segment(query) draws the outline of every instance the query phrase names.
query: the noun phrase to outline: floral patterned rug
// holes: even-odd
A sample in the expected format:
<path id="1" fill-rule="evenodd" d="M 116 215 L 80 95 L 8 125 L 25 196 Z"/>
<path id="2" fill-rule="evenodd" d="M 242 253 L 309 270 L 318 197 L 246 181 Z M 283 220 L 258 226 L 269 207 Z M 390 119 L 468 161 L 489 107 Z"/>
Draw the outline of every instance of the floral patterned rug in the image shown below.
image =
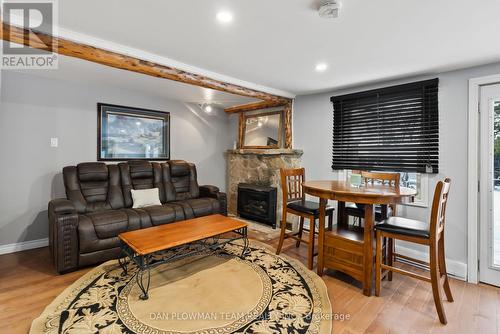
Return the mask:
<path id="1" fill-rule="evenodd" d="M 151 284 L 148 300 L 139 299 L 140 292 L 135 279 L 136 268 L 130 265 L 127 275 L 122 275 L 122 270 L 116 260 L 107 262 L 97 267 L 82 277 L 55 299 L 32 324 L 30 333 L 225 333 L 330 333 L 332 310 L 324 282 L 313 272 L 297 261 L 284 256 L 278 256 L 264 244 L 251 240 L 250 249 L 242 260 L 237 255 L 241 254 L 241 245 L 228 245 L 216 253 L 191 256 L 176 262 L 160 265 L 151 270 Z"/>

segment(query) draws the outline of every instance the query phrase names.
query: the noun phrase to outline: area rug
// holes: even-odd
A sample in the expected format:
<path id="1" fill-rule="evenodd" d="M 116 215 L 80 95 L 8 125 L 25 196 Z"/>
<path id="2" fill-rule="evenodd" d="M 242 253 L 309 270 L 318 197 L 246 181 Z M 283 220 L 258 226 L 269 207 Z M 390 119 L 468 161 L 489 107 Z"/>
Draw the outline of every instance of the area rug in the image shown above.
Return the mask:
<path id="1" fill-rule="evenodd" d="M 248 224 L 248 230 L 251 232 L 257 232 L 259 235 L 259 239 L 264 241 L 268 241 L 279 238 L 280 234 L 280 230 L 278 226 L 276 229 L 274 229 L 268 225 L 239 217 L 231 217 L 233 218 L 244 222 Z"/>
<path id="2" fill-rule="evenodd" d="M 149 299 L 139 300 L 139 289 L 134 278 L 136 268 L 132 267 L 127 275 L 122 276 L 122 270 L 115 260 L 104 263 L 83 276 L 56 298 L 32 324 L 30 333 L 166 333 L 330 333 L 332 310 L 324 282 L 313 272 L 297 261 L 284 256 L 277 256 L 266 245 L 253 240 L 243 260 L 238 257 L 242 250 L 241 245 L 229 245 L 215 253 L 190 256 L 181 260 L 155 267 L 152 271 Z"/>

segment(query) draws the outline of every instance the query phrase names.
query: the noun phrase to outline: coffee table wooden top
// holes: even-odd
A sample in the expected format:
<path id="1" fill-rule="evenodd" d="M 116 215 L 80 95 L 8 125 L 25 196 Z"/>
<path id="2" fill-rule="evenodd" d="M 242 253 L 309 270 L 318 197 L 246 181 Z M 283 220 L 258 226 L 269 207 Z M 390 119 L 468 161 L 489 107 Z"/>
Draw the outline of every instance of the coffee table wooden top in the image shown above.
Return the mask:
<path id="1" fill-rule="evenodd" d="M 244 222 L 218 214 L 208 216 L 186 220 L 168 224 L 132 231 L 126 232 L 119 234 L 119 238 L 129 246 L 139 255 L 145 255 L 196 241 L 212 237 L 248 226 Z"/>

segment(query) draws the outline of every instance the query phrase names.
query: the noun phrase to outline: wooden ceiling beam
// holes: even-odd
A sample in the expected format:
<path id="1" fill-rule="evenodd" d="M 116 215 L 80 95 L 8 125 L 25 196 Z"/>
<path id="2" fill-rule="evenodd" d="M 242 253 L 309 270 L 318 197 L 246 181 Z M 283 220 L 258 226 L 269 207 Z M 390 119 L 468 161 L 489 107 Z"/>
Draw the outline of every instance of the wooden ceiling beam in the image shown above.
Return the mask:
<path id="1" fill-rule="evenodd" d="M 2 21 L 2 31 L 1 35 L 3 40 L 28 46 L 39 49 L 45 50 L 50 49 L 61 55 L 77 58 L 112 67 L 125 70 L 193 85 L 233 94 L 278 103 L 285 103 L 290 101 L 290 99 L 214 79 L 201 75 L 188 72 L 168 66 L 130 56 L 54 36 L 40 32 L 11 25 Z"/>
<path id="2" fill-rule="evenodd" d="M 258 101 L 260 102 L 256 102 L 245 104 L 239 105 L 227 108 L 224 111 L 229 114 L 234 113 L 245 112 L 259 110 L 269 108 L 284 106 L 288 104 L 290 102 L 262 101 L 263 102 Z"/>

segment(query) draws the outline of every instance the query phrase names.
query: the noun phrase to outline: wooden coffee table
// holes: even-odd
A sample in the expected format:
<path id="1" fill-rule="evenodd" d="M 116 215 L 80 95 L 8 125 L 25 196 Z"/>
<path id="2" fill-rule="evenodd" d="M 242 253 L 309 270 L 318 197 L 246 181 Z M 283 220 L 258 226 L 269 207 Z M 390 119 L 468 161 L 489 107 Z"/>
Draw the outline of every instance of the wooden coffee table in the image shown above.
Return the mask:
<path id="1" fill-rule="evenodd" d="M 239 240 L 244 241 L 241 257 L 243 258 L 248 248 L 247 224 L 238 220 L 218 214 L 208 216 L 127 232 L 119 234 L 122 253 L 118 261 L 126 276 L 129 262 L 134 262 L 138 268 L 136 275 L 137 283 L 142 292 L 140 298 L 144 300 L 148 299 L 148 293 L 150 282 L 150 269 L 158 265 L 173 261 L 196 254 L 208 251 L 214 251 L 222 249 L 224 245 Z M 174 252 L 165 252 L 172 249 Z M 162 251 L 166 254 L 160 255 Z"/>

